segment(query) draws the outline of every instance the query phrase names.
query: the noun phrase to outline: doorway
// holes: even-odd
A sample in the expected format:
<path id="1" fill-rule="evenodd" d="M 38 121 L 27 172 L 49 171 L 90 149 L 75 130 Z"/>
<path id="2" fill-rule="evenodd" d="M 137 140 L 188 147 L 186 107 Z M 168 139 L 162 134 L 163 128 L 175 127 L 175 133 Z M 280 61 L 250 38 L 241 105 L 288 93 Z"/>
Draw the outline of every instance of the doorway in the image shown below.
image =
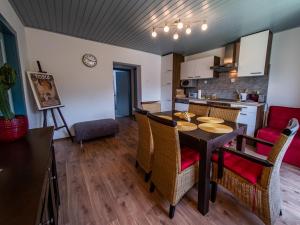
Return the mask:
<path id="1" fill-rule="evenodd" d="M 122 117 L 129 116 L 132 114 L 131 103 L 131 90 L 130 75 L 131 75 L 129 70 L 124 70 L 116 69 L 114 70 L 115 90 L 115 95 L 114 93 L 115 101 L 115 113 L 116 117 Z"/>
<path id="2" fill-rule="evenodd" d="M 16 72 L 16 80 L 14 85 L 9 91 L 9 100 L 12 111 L 17 115 L 26 115 L 26 110 L 24 93 L 23 88 L 22 75 L 20 65 L 18 48 L 17 41 L 17 34 L 1 14 L 0 15 L 0 68 L 4 63 L 8 63 Z"/>
<path id="3" fill-rule="evenodd" d="M 123 117 L 132 116 L 134 108 L 138 107 L 141 101 L 140 78 L 140 66 L 136 65 L 132 65 L 121 63 L 114 63 L 113 66 L 114 90 L 115 112 L 115 117 Z"/>

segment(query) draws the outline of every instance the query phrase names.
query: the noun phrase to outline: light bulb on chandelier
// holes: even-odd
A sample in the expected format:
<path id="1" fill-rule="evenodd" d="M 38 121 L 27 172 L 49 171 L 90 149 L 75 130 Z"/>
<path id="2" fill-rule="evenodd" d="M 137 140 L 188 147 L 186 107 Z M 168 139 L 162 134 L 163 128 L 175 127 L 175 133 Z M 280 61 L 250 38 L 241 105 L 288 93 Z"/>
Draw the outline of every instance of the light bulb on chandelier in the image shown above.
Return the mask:
<path id="1" fill-rule="evenodd" d="M 204 20 L 201 26 L 201 28 L 203 31 L 207 30 L 208 26 L 206 20 Z"/>
<path id="2" fill-rule="evenodd" d="M 192 27 L 188 26 L 187 25 L 186 32 L 187 35 L 191 34 L 191 28 Z"/>
<path id="3" fill-rule="evenodd" d="M 183 28 L 183 24 L 180 20 L 179 18 L 177 25 L 177 28 L 180 29 L 182 29 Z"/>
<path id="4" fill-rule="evenodd" d="M 179 36 L 178 33 L 174 33 L 173 35 L 173 39 L 176 40 L 180 37 Z"/>
<path id="5" fill-rule="evenodd" d="M 164 27 L 164 32 L 167 32 L 165 33 L 169 32 L 170 29 L 168 25 L 166 24 Z"/>
<path id="6" fill-rule="evenodd" d="M 153 27 L 152 33 L 152 37 L 155 37 L 153 38 L 157 37 L 157 33 Z"/>

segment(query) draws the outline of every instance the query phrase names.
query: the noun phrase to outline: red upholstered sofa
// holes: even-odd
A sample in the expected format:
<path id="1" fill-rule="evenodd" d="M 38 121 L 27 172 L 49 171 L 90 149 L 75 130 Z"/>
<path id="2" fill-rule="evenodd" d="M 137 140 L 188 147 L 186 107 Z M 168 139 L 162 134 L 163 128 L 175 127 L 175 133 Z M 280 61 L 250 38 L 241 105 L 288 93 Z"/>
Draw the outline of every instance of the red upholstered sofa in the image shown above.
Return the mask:
<path id="1" fill-rule="evenodd" d="M 257 138 L 258 138 L 274 143 L 279 137 L 281 132 L 286 126 L 288 122 L 291 118 L 297 118 L 300 122 L 300 108 L 294 108 L 278 106 L 270 106 L 269 111 L 267 123 L 267 127 L 260 129 L 257 134 Z M 300 167 L 300 129 L 295 136 L 290 146 L 287 151 L 283 161 L 290 164 Z M 264 155 L 268 155 L 271 149 L 272 148 L 261 144 L 257 144 L 257 153 Z"/>

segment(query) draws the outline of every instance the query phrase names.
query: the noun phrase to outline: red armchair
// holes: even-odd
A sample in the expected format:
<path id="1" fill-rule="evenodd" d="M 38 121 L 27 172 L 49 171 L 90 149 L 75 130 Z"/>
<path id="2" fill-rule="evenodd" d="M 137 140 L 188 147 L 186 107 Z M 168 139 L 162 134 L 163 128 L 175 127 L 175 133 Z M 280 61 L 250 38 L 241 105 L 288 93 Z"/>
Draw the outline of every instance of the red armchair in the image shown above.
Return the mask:
<path id="1" fill-rule="evenodd" d="M 277 106 L 270 106 L 269 113 L 267 123 L 267 127 L 260 129 L 257 134 L 257 138 L 258 138 L 274 143 L 278 140 L 281 130 L 283 130 L 286 125 L 291 118 L 297 118 L 300 122 L 300 108 L 296 108 Z M 298 167 L 300 167 L 300 131 L 298 131 L 293 140 L 284 157 L 283 161 Z M 271 147 L 263 145 L 258 143 L 257 146 L 257 153 L 268 156 L 271 150 Z"/>

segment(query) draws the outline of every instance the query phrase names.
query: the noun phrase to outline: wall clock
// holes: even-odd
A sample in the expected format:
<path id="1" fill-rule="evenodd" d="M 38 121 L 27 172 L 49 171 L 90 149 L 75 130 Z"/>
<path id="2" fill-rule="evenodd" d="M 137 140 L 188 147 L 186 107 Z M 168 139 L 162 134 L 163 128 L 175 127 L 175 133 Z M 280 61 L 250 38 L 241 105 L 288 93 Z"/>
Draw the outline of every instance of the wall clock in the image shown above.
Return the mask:
<path id="1" fill-rule="evenodd" d="M 94 55 L 90 54 L 84 54 L 82 58 L 82 61 L 84 65 L 91 68 L 96 66 L 97 64 L 97 59 Z"/>

